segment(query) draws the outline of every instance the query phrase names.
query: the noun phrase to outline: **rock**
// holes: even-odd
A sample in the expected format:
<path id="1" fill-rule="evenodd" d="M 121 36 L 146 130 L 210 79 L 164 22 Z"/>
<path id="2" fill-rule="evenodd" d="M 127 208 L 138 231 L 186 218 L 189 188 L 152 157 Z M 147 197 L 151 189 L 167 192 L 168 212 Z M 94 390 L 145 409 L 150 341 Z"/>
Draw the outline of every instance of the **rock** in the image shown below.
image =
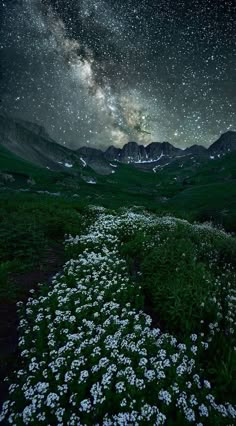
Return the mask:
<path id="1" fill-rule="evenodd" d="M 232 131 L 228 131 L 220 136 L 220 138 L 209 147 L 208 150 L 209 154 L 214 155 L 218 155 L 216 156 L 236 150 L 236 132 Z"/>
<path id="2" fill-rule="evenodd" d="M 28 184 L 32 186 L 36 184 L 35 180 L 31 177 L 27 180 L 27 184 Z"/>
<path id="3" fill-rule="evenodd" d="M 88 176 L 86 176 L 82 175 L 81 177 L 86 183 L 91 184 L 96 184 L 97 182 L 95 178 Z"/>
<path id="4" fill-rule="evenodd" d="M 12 174 L 4 173 L 0 173 L 0 179 L 5 183 L 11 183 L 15 182 L 15 180 Z"/>

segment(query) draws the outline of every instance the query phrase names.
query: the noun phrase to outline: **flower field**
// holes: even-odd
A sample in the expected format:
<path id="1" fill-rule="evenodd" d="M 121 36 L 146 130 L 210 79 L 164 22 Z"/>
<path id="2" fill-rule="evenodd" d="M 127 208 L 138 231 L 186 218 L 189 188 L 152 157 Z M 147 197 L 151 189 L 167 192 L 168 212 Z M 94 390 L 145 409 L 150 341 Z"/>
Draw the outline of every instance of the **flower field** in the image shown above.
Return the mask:
<path id="1" fill-rule="evenodd" d="M 159 217 L 142 212 L 129 210 L 118 213 L 109 213 L 102 209 L 91 209 L 93 221 L 82 235 L 66 237 L 65 247 L 69 259 L 64 266 L 63 271 L 54 277 L 50 286 L 39 285 L 39 294 L 33 291 L 26 305 L 18 302 L 20 317 L 20 337 L 19 342 L 21 365 L 9 387 L 9 399 L 3 404 L 0 421 L 15 425 L 163 425 L 233 425 L 236 417 L 234 393 L 231 389 L 235 371 L 236 275 L 233 261 L 236 250 L 234 240 L 231 236 L 208 225 L 191 225 L 186 221 L 169 217 Z M 154 302 L 155 324 L 148 312 L 145 301 L 147 292 Z M 214 373 L 214 355 L 222 356 L 224 366 Z M 226 246 L 229 251 L 227 261 L 224 256 Z M 172 259 L 169 266 L 164 259 Z"/>

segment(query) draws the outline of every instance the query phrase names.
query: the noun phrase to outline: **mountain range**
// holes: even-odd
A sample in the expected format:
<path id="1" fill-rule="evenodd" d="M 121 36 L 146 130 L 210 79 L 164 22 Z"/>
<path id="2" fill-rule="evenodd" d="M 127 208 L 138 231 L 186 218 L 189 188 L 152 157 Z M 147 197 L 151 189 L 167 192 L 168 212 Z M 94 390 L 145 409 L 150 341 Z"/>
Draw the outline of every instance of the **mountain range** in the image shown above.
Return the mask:
<path id="1" fill-rule="evenodd" d="M 181 149 L 174 146 L 168 142 L 153 142 L 146 146 L 137 144 L 136 142 L 129 142 L 121 148 L 111 146 L 104 151 L 89 147 L 82 147 L 76 150 L 72 150 L 61 145 L 52 140 L 43 127 L 36 124 L 4 115 L 0 115 L 0 145 L 21 158 L 39 166 L 57 171 L 68 169 L 73 174 L 78 167 L 83 169 L 88 166 L 97 173 L 103 175 L 108 175 L 114 173 L 119 163 L 130 164 L 141 170 L 157 172 L 177 160 L 191 159 L 194 163 L 206 161 L 221 157 L 227 153 L 236 150 L 236 132 L 229 131 L 221 135 L 219 139 L 208 148 L 198 145 L 194 145 L 185 149 Z"/>

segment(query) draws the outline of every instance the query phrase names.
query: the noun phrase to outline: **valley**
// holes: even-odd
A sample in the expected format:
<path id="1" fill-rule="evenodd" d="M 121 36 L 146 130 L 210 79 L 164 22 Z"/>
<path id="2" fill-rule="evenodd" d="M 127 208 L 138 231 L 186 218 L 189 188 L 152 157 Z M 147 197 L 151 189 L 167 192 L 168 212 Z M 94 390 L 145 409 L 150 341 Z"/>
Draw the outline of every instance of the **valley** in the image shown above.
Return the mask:
<path id="1" fill-rule="evenodd" d="M 146 156 L 144 148 L 132 143 L 123 148 L 129 153 L 119 162 L 116 150 L 109 149 L 110 158 L 105 158 L 102 151 L 84 148 L 77 154 L 54 144 L 43 131 L 27 123 L 13 123 L 10 133 L 0 133 L 0 232 L 1 240 L 0 259 L 1 371 L 0 402 L 2 406 L 0 417 L 2 424 L 72 424 L 72 418 L 76 424 L 182 424 L 227 425 L 235 420 L 235 369 L 236 215 L 236 145 L 234 132 L 223 135 L 208 150 L 194 147 L 184 155 L 172 155 L 170 145 L 157 144 L 157 154 L 146 162 L 141 155 Z M 17 132 L 16 128 L 24 125 L 28 130 Z M 160 154 L 165 146 L 169 154 Z M 40 151 L 41 138 L 45 147 Z M 21 143 L 25 148 L 22 156 Z"/>
<path id="2" fill-rule="evenodd" d="M 145 147 L 132 142 L 124 146 L 122 150 L 112 147 L 104 152 L 96 149 L 84 147 L 76 151 L 72 151 L 57 144 L 49 138 L 44 130 L 30 123 L 18 121 L 2 116 L 0 120 L 0 190 L 3 197 L 6 192 L 20 192 L 32 194 L 45 194 L 79 199 L 81 202 L 97 204 L 109 208 L 116 208 L 122 206 L 140 205 L 159 212 L 170 212 L 190 218 L 199 220 L 203 218 L 225 226 L 228 231 L 235 231 L 234 223 L 236 211 L 234 200 L 236 181 L 236 132 L 226 132 L 213 144 L 208 149 L 198 146 L 193 146 L 184 150 L 178 149 L 167 143 L 153 143 Z"/>
<path id="3" fill-rule="evenodd" d="M 115 0 L 0 0 L 0 426 L 236 426 L 236 99 L 235 92 L 236 2 L 232 0 Z"/>

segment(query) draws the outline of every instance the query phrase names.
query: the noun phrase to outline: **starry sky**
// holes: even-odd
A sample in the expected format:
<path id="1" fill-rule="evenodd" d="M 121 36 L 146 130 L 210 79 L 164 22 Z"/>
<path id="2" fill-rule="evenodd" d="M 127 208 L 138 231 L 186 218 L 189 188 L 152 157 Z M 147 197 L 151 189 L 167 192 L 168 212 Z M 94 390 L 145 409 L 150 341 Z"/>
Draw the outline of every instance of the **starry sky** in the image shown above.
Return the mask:
<path id="1" fill-rule="evenodd" d="M 168 141 L 181 148 L 195 144 L 210 145 L 226 130 L 236 130 L 236 3 L 232 0 L 0 0 L 0 111 L 44 125 L 48 134 L 58 142 L 74 149 L 85 145 L 104 149 L 110 145 L 121 146 L 132 140 L 145 145 L 153 141 Z"/>

